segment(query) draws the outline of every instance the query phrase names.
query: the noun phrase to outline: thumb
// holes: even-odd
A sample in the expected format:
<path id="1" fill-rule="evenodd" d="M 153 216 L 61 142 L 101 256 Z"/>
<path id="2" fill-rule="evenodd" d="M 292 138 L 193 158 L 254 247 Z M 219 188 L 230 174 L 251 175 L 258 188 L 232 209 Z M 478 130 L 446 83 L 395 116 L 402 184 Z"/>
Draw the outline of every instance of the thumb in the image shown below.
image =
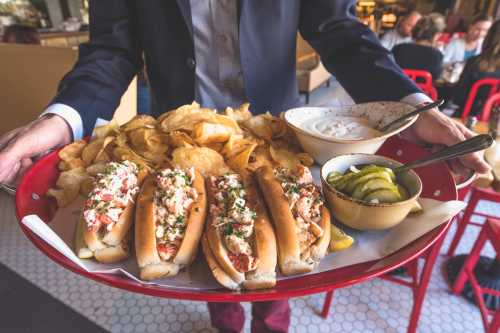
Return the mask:
<path id="1" fill-rule="evenodd" d="M 30 158 L 46 151 L 59 145 L 69 143 L 71 138 L 70 128 L 62 118 L 57 116 L 50 118 L 40 118 L 18 131 L 16 136 L 12 138 L 0 152 L 0 182 L 4 181 L 12 176 L 12 171 L 15 165 L 21 162 L 21 160 Z"/>

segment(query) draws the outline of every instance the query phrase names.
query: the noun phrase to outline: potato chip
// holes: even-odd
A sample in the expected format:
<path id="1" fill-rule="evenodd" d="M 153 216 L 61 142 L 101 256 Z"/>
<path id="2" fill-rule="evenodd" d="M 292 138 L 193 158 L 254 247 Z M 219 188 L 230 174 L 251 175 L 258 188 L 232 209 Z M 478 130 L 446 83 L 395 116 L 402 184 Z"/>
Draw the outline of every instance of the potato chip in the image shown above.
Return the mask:
<path id="1" fill-rule="evenodd" d="M 167 142 L 168 140 L 166 135 L 162 133 L 155 129 L 141 128 L 129 132 L 129 137 L 132 148 L 138 153 L 141 151 L 145 153 L 157 154 L 161 155 L 165 155 L 168 149 Z"/>
<path id="2" fill-rule="evenodd" d="M 105 138 L 99 138 L 92 141 L 85 147 L 82 153 L 82 160 L 88 165 L 92 164 L 98 156 L 102 155 L 106 147 L 116 139 L 113 137 L 107 137 Z M 109 161 L 110 159 L 107 154 L 100 157 L 100 161 Z"/>
<path id="3" fill-rule="evenodd" d="M 234 132 L 241 133 L 241 129 L 236 121 L 226 116 L 217 114 L 215 110 L 189 106 L 182 106 L 176 110 L 168 112 L 169 113 L 161 117 L 159 121 L 161 129 L 166 133 L 169 133 L 173 131 L 180 130 L 191 132 L 193 131 L 195 126 L 200 123 L 206 122 L 214 124 L 220 124 L 232 129 Z"/>
<path id="4" fill-rule="evenodd" d="M 192 134 L 192 138 L 199 144 L 203 145 L 204 144 L 225 142 L 229 139 L 231 135 L 235 134 L 235 129 L 222 124 L 217 123 L 201 122 L 194 126 Z"/>
<path id="5" fill-rule="evenodd" d="M 110 156 L 106 151 L 104 147 L 97 155 L 95 158 L 93 162 L 97 163 L 101 162 L 106 163 L 111 161 L 111 157 Z"/>
<path id="6" fill-rule="evenodd" d="M 64 171 L 69 170 L 69 165 L 64 161 L 60 161 L 58 164 L 58 168 L 60 171 Z"/>
<path id="7" fill-rule="evenodd" d="M 192 104 L 187 104 L 179 107 L 179 108 L 172 110 L 170 110 L 162 114 L 158 119 L 158 123 L 161 123 L 164 119 L 175 116 L 171 113 L 175 112 L 184 113 L 189 113 L 190 110 L 196 110 L 200 108 L 200 106 L 197 102 L 193 101 Z"/>
<path id="8" fill-rule="evenodd" d="M 273 160 L 282 166 L 289 169 L 295 169 L 298 165 L 302 164 L 300 160 L 294 152 L 286 148 L 276 148 L 271 145 L 270 148 L 270 153 Z"/>
<path id="9" fill-rule="evenodd" d="M 184 168 L 193 167 L 205 175 L 220 175 L 230 170 L 225 163 L 223 158 L 217 151 L 204 147 L 179 147 L 172 152 L 172 164 Z"/>
<path id="10" fill-rule="evenodd" d="M 254 135 L 267 141 L 271 141 L 273 134 L 273 130 L 270 123 L 267 118 L 262 115 L 258 115 L 246 120 L 246 121 L 242 122 L 242 126 L 252 132 Z"/>
<path id="11" fill-rule="evenodd" d="M 89 166 L 86 168 L 86 172 L 90 175 L 92 176 L 96 176 L 97 174 L 102 173 L 105 171 L 107 164 L 102 162 L 101 163 L 97 163 Z"/>
<path id="12" fill-rule="evenodd" d="M 93 132 L 94 136 L 97 138 L 103 138 L 116 135 L 119 131 L 120 127 L 118 123 L 115 119 L 112 119 L 108 124 L 96 127 Z"/>
<path id="13" fill-rule="evenodd" d="M 115 144 L 120 147 L 122 146 L 126 146 L 128 143 L 128 139 L 127 135 L 123 132 L 120 132 L 115 138 Z"/>
<path id="14" fill-rule="evenodd" d="M 275 117 L 268 112 L 268 113 L 255 116 L 242 122 L 242 126 L 249 130 L 255 135 L 267 141 L 284 137 L 289 133 L 288 126 L 284 120 L 277 117 Z"/>
<path id="15" fill-rule="evenodd" d="M 250 146 L 254 144 L 258 147 L 261 143 L 260 141 L 254 138 L 250 137 L 244 137 L 241 135 L 232 135 L 228 141 L 223 148 L 222 152 L 226 157 L 230 157 L 238 154 Z"/>
<path id="16" fill-rule="evenodd" d="M 80 158 L 82 154 L 83 149 L 86 147 L 87 143 L 85 140 L 80 140 L 72 143 L 66 146 L 59 151 L 58 156 L 64 161 L 68 161 L 76 158 Z"/>
<path id="17" fill-rule="evenodd" d="M 251 155 L 257 146 L 255 143 L 251 145 L 246 147 L 243 151 L 229 159 L 228 164 L 233 170 L 238 171 L 242 171 L 246 169 L 249 163 L 249 160 Z"/>
<path id="18" fill-rule="evenodd" d="M 63 207 L 67 205 L 77 198 L 79 193 L 81 184 L 85 179 L 89 177 L 84 168 L 81 167 L 73 169 L 67 171 L 61 172 L 57 181 L 56 184 L 57 189 L 50 189 L 46 194 L 56 198 L 59 207 Z"/>
<path id="19" fill-rule="evenodd" d="M 92 141 L 83 149 L 82 154 L 82 160 L 88 165 L 90 165 L 94 160 L 97 155 L 101 150 L 104 143 L 105 138 L 99 138 Z"/>
<path id="20" fill-rule="evenodd" d="M 62 189 L 54 189 L 52 188 L 47 191 L 47 195 L 55 198 L 57 202 L 57 206 L 60 207 L 64 207 L 68 205 L 75 200 L 78 196 L 78 191 L 74 191 L 74 189 L 68 189 L 70 190 Z"/>
<path id="21" fill-rule="evenodd" d="M 307 166 L 311 166 L 314 164 L 314 160 L 312 156 L 307 153 L 300 153 L 296 155 L 302 165 Z"/>
<path id="22" fill-rule="evenodd" d="M 140 128 L 155 128 L 157 123 L 157 120 L 153 117 L 149 115 L 137 115 L 129 121 L 123 125 L 121 127 L 121 131 L 127 132 L 130 131 Z"/>
<path id="23" fill-rule="evenodd" d="M 80 192 L 79 190 L 80 195 L 85 196 L 83 197 L 88 197 L 88 196 L 93 189 L 95 185 L 94 181 L 96 180 L 92 177 L 87 177 L 81 182 L 80 187 Z"/>
<path id="24" fill-rule="evenodd" d="M 258 146 L 250 157 L 250 161 L 247 168 L 252 171 L 254 171 L 260 167 L 267 165 L 272 167 L 275 163 L 271 156 L 269 146 L 265 145 L 267 146 Z"/>
<path id="25" fill-rule="evenodd" d="M 136 150 L 135 151 L 136 153 L 147 161 L 149 161 L 156 165 L 160 165 L 161 164 L 167 160 L 167 157 L 166 152 L 160 152 L 162 153 L 152 151 Z"/>
<path id="26" fill-rule="evenodd" d="M 234 109 L 230 107 L 227 107 L 224 113 L 227 116 L 233 119 L 239 123 L 251 118 L 252 114 L 250 113 L 249 108 L 250 104 L 248 103 L 242 103 L 238 108 Z"/>
<path id="27" fill-rule="evenodd" d="M 57 187 L 63 189 L 76 188 L 78 192 L 81 181 L 88 176 L 84 167 L 81 167 L 73 169 L 67 171 L 61 172 L 57 181 L 56 184 Z"/>
<path id="28" fill-rule="evenodd" d="M 64 162 L 66 167 L 65 171 L 66 170 L 68 170 L 81 167 L 85 167 L 86 166 L 85 162 L 81 159 L 79 158 L 75 158 Z"/>
<path id="29" fill-rule="evenodd" d="M 191 131 L 194 126 L 198 123 L 204 121 L 208 121 L 212 119 L 216 114 L 216 110 L 204 109 L 200 109 L 199 104 L 194 103 L 190 105 L 186 105 L 182 106 L 175 110 L 170 111 L 161 116 L 158 120 L 160 127 L 164 132 L 169 133 L 176 130 L 184 130 Z"/>
<path id="30" fill-rule="evenodd" d="M 174 131 L 170 133 L 169 133 L 167 137 L 168 145 L 174 147 L 174 148 L 179 147 L 191 147 L 195 146 L 195 142 L 194 141 L 189 135 L 184 132 L 180 131 Z"/>
<path id="31" fill-rule="evenodd" d="M 127 160 L 135 163 L 140 167 L 145 168 L 149 170 L 150 169 L 150 165 L 148 164 L 152 164 L 152 162 L 147 160 L 139 155 L 131 149 L 128 147 L 116 147 L 113 151 L 113 156 L 120 161 L 124 161 Z"/>

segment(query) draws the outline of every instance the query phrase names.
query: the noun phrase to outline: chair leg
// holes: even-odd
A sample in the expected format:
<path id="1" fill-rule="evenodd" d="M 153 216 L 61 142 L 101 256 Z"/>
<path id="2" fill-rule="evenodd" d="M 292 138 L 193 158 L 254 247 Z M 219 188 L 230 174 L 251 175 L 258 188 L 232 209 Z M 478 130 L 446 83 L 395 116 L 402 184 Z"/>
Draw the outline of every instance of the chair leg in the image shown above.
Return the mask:
<path id="1" fill-rule="evenodd" d="M 494 316 L 492 322 L 491 322 L 489 327 L 487 333 L 498 333 L 496 332 L 500 331 L 500 312 L 497 312 Z"/>
<path id="2" fill-rule="evenodd" d="M 309 104 L 309 96 L 310 98 L 309 94 L 310 96 L 309 92 L 306 92 L 305 95 L 305 104 Z"/>
<path id="3" fill-rule="evenodd" d="M 460 240 L 461 240 L 466 228 L 469 223 L 472 216 L 479 200 L 479 197 L 473 189 L 472 194 L 470 200 L 462 217 L 462 219 L 457 219 L 457 229 L 455 234 L 450 244 L 447 254 L 449 256 L 453 256 Z"/>
<path id="4" fill-rule="evenodd" d="M 323 306 L 322 310 L 321 315 L 323 318 L 327 318 L 331 305 L 331 304 L 333 297 L 334 290 L 327 292 Z"/>
<path id="5" fill-rule="evenodd" d="M 441 247 L 444 240 L 444 233 L 441 238 L 437 240 L 430 250 L 427 256 L 420 278 L 418 285 L 414 290 L 414 302 L 407 333 L 415 333 L 417 328 L 418 323 L 422 307 L 431 275 L 433 268 Z"/>
<path id="6" fill-rule="evenodd" d="M 457 295 L 461 294 L 467 280 L 467 271 L 473 271 L 474 268 L 479 258 L 480 253 L 488 237 L 488 236 L 484 227 L 480 233 L 470 253 L 464 263 L 462 268 L 455 281 L 452 289 L 453 293 Z"/>

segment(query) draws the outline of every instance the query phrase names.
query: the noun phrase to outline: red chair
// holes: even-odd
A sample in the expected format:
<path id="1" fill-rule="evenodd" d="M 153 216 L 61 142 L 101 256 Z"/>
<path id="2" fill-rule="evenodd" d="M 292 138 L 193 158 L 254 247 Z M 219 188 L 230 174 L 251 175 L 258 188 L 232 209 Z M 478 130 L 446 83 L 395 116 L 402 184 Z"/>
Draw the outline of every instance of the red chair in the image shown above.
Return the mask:
<path id="1" fill-rule="evenodd" d="M 471 221 L 472 216 L 483 216 L 489 218 L 498 218 L 500 217 L 477 212 L 475 210 L 480 200 L 484 200 L 496 202 L 500 202 L 500 193 L 495 191 L 491 189 L 482 189 L 474 187 L 471 190 L 471 195 L 469 201 L 461 219 L 458 219 L 457 229 L 455 235 L 450 244 L 447 254 L 449 256 L 453 256 L 458 244 L 462 237 L 468 224 L 482 227 L 482 224 L 476 223 Z"/>
<path id="2" fill-rule="evenodd" d="M 437 39 L 437 41 L 445 44 L 448 44 L 451 38 L 451 34 L 449 33 L 439 33 Z"/>
<path id="3" fill-rule="evenodd" d="M 497 254 L 495 265 L 500 265 L 500 220 L 487 220 L 482 229 L 473 247 L 471 252 L 465 261 L 453 285 L 453 293 L 458 295 L 461 294 L 468 280 L 471 284 L 475 300 L 479 307 L 486 333 L 497 333 L 500 329 L 500 310 L 495 312 L 490 310 L 487 308 L 483 298 L 484 294 L 488 294 L 500 297 L 500 292 L 486 288 L 481 287 L 474 273 L 474 269 L 480 257 L 480 253 L 486 242 L 488 239 L 490 241 Z M 489 315 L 494 316 L 490 324 L 489 322 Z"/>
<path id="4" fill-rule="evenodd" d="M 482 119 L 489 119 L 491 112 L 492 108 L 496 106 L 500 106 L 500 92 L 497 92 L 497 93 L 491 96 L 490 97 L 485 104 L 485 105 L 482 112 Z"/>
<path id="5" fill-rule="evenodd" d="M 433 79 L 431 73 L 421 70 L 403 69 L 406 75 L 410 77 L 422 90 L 425 93 L 433 100 L 437 100 L 438 95 L 437 91 L 433 85 Z"/>
<path id="6" fill-rule="evenodd" d="M 473 84 L 467 98 L 467 100 L 462 113 L 461 118 L 465 121 L 470 113 L 475 99 L 480 88 L 489 86 L 488 100 L 495 94 L 500 91 L 500 79 L 488 78 L 479 80 Z M 480 117 L 479 117 L 481 121 L 488 121 L 489 115 L 489 111 L 487 115 L 488 118 L 485 117 L 486 115 L 484 111 L 485 107 L 482 113 Z"/>
<path id="7" fill-rule="evenodd" d="M 406 286 L 411 288 L 413 292 L 413 307 L 409 324 L 407 329 L 407 333 L 415 333 L 417 328 L 420 314 L 434 265 L 445 237 L 447 230 L 441 238 L 432 245 L 421 257 L 417 258 L 403 266 L 406 270 L 407 274 L 411 277 L 411 281 L 404 280 L 390 275 L 386 275 L 380 276 L 380 278 Z M 333 297 L 334 290 L 327 293 L 322 309 L 321 316 L 325 319 L 328 315 Z M 423 259 L 424 264 L 419 275 L 419 259 Z"/>

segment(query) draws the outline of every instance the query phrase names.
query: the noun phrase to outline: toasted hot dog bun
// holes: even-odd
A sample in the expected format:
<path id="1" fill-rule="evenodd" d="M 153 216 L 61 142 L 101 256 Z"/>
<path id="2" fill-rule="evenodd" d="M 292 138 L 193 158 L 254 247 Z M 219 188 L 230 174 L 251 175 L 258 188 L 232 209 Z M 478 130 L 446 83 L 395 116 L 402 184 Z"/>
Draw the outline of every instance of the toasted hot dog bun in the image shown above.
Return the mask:
<path id="1" fill-rule="evenodd" d="M 239 283 L 234 281 L 222 268 L 218 263 L 208 243 L 206 234 L 204 234 L 202 238 L 202 249 L 210 269 L 211 269 L 213 275 L 218 282 L 223 286 L 229 289 L 235 290 L 239 289 L 240 285 Z"/>
<path id="2" fill-rule="evenodd" d="M 239 272 L 233 265 L 228 256 L 229 253 L 224 244 L 221 233 L 213 224 L 214 216 L 209 216 L 208 222 L 206 228 L 206 237 L 203 249 L 209 265 L 216 279 L 225 287 L 231 289 L 263 289 L 273 287 L 276 283 L 276 274 L 275 270 L 277 261 L 277 257 L 276 242 L 273 229 L 268 217 L 265 207 L 258 193 L 253 179 L 249 176 L 244 176 L 243 181 L 247 196 L 247 202 L 250 208 L 254 210 L 257 216 L 254 222 L 254 230 L 252 236 L 252 246 L 255 256 L 259 261 L 256 269 L 246 273 Z M 216 189 L 207 181 L 208 201 L 210 205 L 215 202 Z"/>
<path id="3" fill-rule="evenodd" d="M 186 222 L 186 228 L 182 242 L 173 260 L 169 261 L 162 260 L 158 253 L 156 239 L 156 227 L 154 213 L 154 195 L 156 188 L 156 184 L 155 175 L 151 175 L 145 179 L 137 199 L 136 211 L 135 238 L 136 255 L 140 271 L 140 278 L 146 280 L 152 280 L 167 276 L 176 275 L 180 269 L 190 264 L 195 258 L 202 233 L 206 215 L 206 195 L 204 179 L 202 175 L 196 170 L 193 182 L 193 188 L 198 192 L 198 197 L 191 207 L 188 218 Z"/>
<path id="4" fill-rule="evenodd" d="M 98 261 L 104 263 L 114 263 L 125 259 L 130 256 L 130 250 L 128 245 L 123 242 L 129 242 L 131 238 L 129 234 L 133 222 L 134 202 L 129 201 L 118 221 L 108 233 L 102 238 L 99 233 L 86 227 L 86 223 L 82 213 L 76 229 L 76 240 L 82 239 L 87 248 L 82 247 L 81 241 L 77 241 L 75 245 L 77 246 L 76 251 L 78 256 L 83 259 L 87 259 L 93 256 Z"/>
<path id="5" fill-rule="evenodd" d="M 273 224 L 275 229 L 278 246 L 278 251 L 279 265 L 281 272 L 285 275 L 291 275 L 305 273 L 312 271 L 322 258 L 325 256 L 330 239 L 330 215 L 327 208 L 324 205 L 321 210 L 322 214 L 320 226 L 323 230 L 323 234 L 311 246 L 311 257 L 312 261 L 308 261 L 301 259 L 300 244 L 298 235 L 296 230 L 296 223 L 281 185 L 274 175 L 273 167 L 268 166 L 263 166 L 256 170 L 255 174 L 266 203 L 271 213 Z"/>

